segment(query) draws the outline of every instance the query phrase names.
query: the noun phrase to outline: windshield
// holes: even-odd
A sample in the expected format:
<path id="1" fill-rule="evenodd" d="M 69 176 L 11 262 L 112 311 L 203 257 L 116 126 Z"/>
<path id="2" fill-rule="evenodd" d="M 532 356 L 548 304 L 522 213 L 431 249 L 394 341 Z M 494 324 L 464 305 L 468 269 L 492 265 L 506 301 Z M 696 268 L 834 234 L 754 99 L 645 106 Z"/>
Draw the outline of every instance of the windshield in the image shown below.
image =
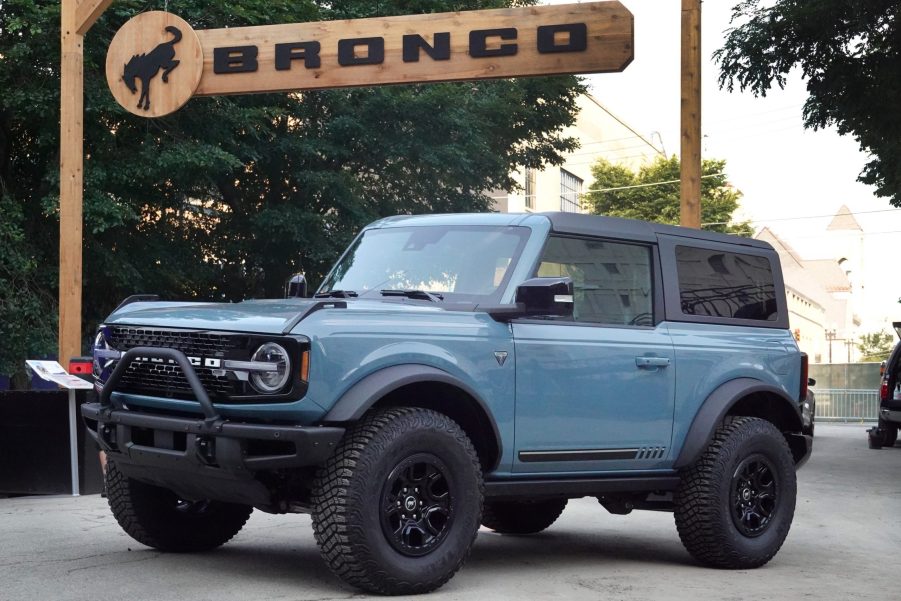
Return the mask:
<path id="1" fill-rule="evenodd" d="M 468 226 L 417 226 L 367 230 L 359 237 L 320 287 L 319 294 L 334 291 L 351 291 L 359 295 L 377 296 L 384 290 L 425 291 L 450 301 L 486 302 L 499 293 L 511 273 L 529 232 L 528 228 L 518 227 Z"/>

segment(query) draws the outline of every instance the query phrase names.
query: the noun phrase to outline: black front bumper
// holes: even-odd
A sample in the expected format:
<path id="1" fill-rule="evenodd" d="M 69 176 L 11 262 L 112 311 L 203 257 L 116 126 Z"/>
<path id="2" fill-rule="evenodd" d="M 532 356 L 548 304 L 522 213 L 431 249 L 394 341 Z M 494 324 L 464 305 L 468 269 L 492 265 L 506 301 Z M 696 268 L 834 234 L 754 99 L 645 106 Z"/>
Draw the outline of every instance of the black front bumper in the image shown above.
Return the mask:
<path id="1" fill-rule="evenodd" d="M 82 406 L 82 414 L 88 430 L 103 450 L 118 460 L 183 469 L 195 467 L 213 467 L 229 471 L 258 471 L 319 465 L 329 457 L 344 433 L 344 429 L 335 427 L 309 427 L 242 423 L 223 419 L 199 419 L 171 417 L 103 406 L 99 403 L 87 403 Z"/>
<path id="2" fill-rule="evenodd" d="M 84 404 L 81 409 L 88 432 L 126 476 L 171 489 L 186 498 L 205 498 L 250 504 L 260 507 L 271 507 L 273 500 L 272 488 L 264 485 L 259 473 L 320 465 L 331 455 L 344 433 L 345 428 L 265 424 L 234 421 L 219 416 L 185 355 L 175 349 L 135 348 L 124 354 L 100 393 L 100 402 Z M 182 369 L 194 392 L 203 412 L 203 417 L 180 417 L 132 410 L 113 400 L 112 396 L 121 374 L 130 362 L 130 354 L 172 360 Z"/>

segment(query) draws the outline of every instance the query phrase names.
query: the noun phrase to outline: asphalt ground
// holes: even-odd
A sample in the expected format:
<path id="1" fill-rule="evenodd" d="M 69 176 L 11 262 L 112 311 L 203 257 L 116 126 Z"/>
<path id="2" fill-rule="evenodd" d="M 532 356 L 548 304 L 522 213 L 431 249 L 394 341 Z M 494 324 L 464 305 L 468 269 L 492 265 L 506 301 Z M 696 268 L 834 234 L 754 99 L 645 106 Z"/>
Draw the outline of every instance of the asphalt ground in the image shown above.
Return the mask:
<path id="1" fill-rule="evenodd" d="M 467 564 L 448 584 L 428 598 L 479 601 L 495 599 L 714 600 L 901 600 L 901 446 L 877 451 L 867 449 L 864 425 L 822 425 L 818 426 L 813 457 L 799 473 L 798 503 L 794 523 L 783 549 L 769 564 L 754 571 L 724 571 L 700 567 L 680 545 L 671 513 L 636 512 L 628 516 L 611 516 L 593 499 L 572 500 L 560 520 L 543 534 L 521 537 L 499 535 L 482 530 Z M 79 497 L 39 497 L 0 499 L 0 601 L 126 600 L 130 601 L 203 600 L 322 600 L 366 597 L 332 576 L 318 555 L 308 516 L 255 513 L 236 539 L 216 551 L 190 555 L 163 554 L 138 544 L 120 530 L 103 499 L 96 495 Z"/>

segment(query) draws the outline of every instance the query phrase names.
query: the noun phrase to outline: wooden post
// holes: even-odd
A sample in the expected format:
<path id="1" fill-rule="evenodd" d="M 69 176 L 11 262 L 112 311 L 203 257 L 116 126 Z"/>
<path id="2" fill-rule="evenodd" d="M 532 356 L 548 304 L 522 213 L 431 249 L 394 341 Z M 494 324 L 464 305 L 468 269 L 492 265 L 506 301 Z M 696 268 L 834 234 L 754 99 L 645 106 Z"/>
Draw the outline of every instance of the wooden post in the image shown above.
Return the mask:
<path id="1" fill-rule="evenodd" d="M 701 0 L 682 0 L 681 29 L 681 180 L 680 188 L 681 192 L 680 225 L 700 229 L 701 221 L 701 36 Z"/>
<path id="2" fill-rule="evenodd" d="M 59 319 L 59 362 L 66 366 L 71 357 L 81 355 L 82 281 L 83 121 L 83 34 L 78 33 L 77 10 L 76 0 L 62 0 L 61 11 L 61 41 L 62 47 L 60 113 L 60 154 Z"/>
<path id="3" fill-rule="evenodd" d="M 69 359 L 82 354 L 81 331 L 82 304 L 83 190 L 83 50 L 84 35 L 113 0 L 61 0 L 61 63 L 60 70 L 61 84 L 60 107 L 60 204 L 59 269 L 58 360 L 67 367 Z"/>

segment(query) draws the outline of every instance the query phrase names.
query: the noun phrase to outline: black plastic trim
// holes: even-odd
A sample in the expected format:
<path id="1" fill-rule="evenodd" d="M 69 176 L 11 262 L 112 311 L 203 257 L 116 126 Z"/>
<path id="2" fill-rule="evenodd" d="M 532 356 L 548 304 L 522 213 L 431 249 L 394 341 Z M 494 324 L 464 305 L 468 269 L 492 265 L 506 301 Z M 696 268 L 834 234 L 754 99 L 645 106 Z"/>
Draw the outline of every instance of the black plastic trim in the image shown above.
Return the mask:
<path id="1" fill-rule="evenodd" d="M 111 408 L 101 403 L 86 403 L 80 408 L 89 433 L 112 458 L 122 457 L 136 464 L 167 466 L 180 469 L 208 466 L 209 462 L 199 455 L 190 441 L 184 451 L 162 448 L 136 443 L 131 439 L 131 428 L 141 428 L 149 430 L 184 434 L 194 440 L 205 439 L 215 440 L 215 460 L 218 467 L 228 470 L 263 470 L 318 465 L 329 457 L 345 432 L 343 427 L 309 427 L 245 423 L 220 418 L 211 420 L 172 417 Z M 271 455 L 247 455 L 245 442 L 257 441 L 294 443 L 294 452 Z"/>
<path id="2" fill-rule="evenodd" d="M 447 372 L 430 366 L 419 364 L 403 364 L 382 369 L 363 378 L 343 394 L 322 420 L 323 423 L 342 423 L 356 421 L 380 399 L 391 392 L 409 384 L 433 382 L 447 384 L 461 389 L 474 399 L 490 424 L 494 439 L 497 459 L 491 469 L 495 468 L 502 454 L 502 441 L 493 415 L 480 395 L 465 383 Z"/>
<path id="3" fill-rule="evenodd" d="M 316 311 L 327 308 L 343 309 L 347 307 L 347 301 L 324 300 L 315 303 L 299 313 L 287 322 L 282 331 L 282 335 L 287 335 L 303 320 Z"/>
<path id="4" fill-rule="evenodd" d="M 673 466 L 678 469 L 693 464 L 712 440 L 716 429 L 722 424 L 729 410 L 740 400 L 750 394 L 757 393 L 765 393 L 772 394 L 781 399 L 791 408 L 793 414 L 797 416 L 797 422 L 792 429 L 799 433 L 802 429 L 802 421 L 797 401 L 792 400 L 784 391 L 776 387 L 751 378 L 737 378 L 721 385 L 708 396 L 699 409 L 686 435 L 684 444 Z"/>
<path id="5" fill-rule="evenodd" d="M 116 307 L 112 313 L 116 312 L 123 307 L 129 304 L 136 302 L 154 302 L 159 300 L 159 295 L 153 294 L 134 294 L 136 295 L 131 295 L 126 298 Z"/>
<path id="6" fill-rule="evenodd" d="M 600 449 L 578 450 L 544 451 L 519 451 L 518 456 L 520 461 L 525 463 L 534 462 L 582 461 L 615 460 L 628 460 L 637 458 L 639 449 L 635 448 L 628 449 Z"/>
<path id="7" fill-rule="evenodd" d="M 490 480 L 484 483 L 485 498 L 530 498 L 546 496 L 571 497 L 594 496 L 615 493 L 631 493 L 661 491 L 675 491 L 681 481 L 678 475 L 674 475 L 595 478 L 561 478 Z"/>

